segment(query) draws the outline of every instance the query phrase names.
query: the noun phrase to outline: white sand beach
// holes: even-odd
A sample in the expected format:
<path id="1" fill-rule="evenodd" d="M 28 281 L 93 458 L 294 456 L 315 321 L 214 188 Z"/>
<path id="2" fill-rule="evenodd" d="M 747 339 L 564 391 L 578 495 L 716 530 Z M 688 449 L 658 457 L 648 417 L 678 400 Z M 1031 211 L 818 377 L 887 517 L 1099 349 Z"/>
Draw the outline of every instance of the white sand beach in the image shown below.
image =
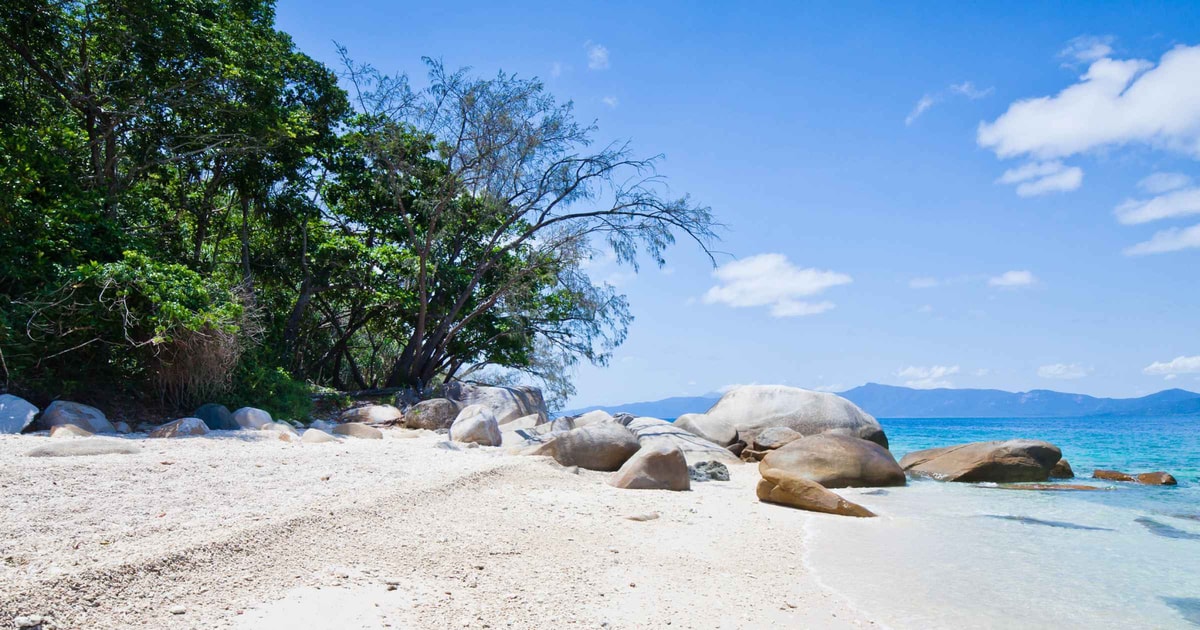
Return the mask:
<path id="1" fill-rule="evenodd" d="M 757 502 L 753 488 L 759 477 L 755 465 L 731 465 L 732 481 L 695 483 L 689 492 L 619 490 L 606 484 L 609 474 L 564 468 L 545 458 L 508 456 L 489 448 L 444 449 L 434 433 L 386 429 L 384 440 L 351 440 L 330 444 L 284 443 L 264 433 L 212 433 L 205 437 L 162 440 L 126 438 L 142 447 L 138 454 L 48 458 L 28 458 L 25 453 L 52 440 L 40 435 L 0 435 L 0 621 L 39 615 L 58 628 L 641 628 L 873 627 L 872 621 L 818 581 L 804 564 L 806 531 L 814 521 L 842 519 Z"/>

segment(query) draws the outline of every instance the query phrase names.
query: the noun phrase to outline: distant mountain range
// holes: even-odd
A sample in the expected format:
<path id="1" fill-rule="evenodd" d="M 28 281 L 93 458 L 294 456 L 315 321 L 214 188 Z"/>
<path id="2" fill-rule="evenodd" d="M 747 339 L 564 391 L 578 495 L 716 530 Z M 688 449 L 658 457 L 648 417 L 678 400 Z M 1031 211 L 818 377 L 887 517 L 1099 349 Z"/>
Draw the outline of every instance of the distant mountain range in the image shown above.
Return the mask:
<path id="1" fill-rule="evenodd" d="M 883 418 L 932 417 L 1072 417 L 1102 415 L 1138 416 L 1169 415 L 1200 415 L 1200 394 L 1180 389 L 1170 389 L 1143 397 L 1126 399 L 1104 398 L 1045 390 L 1013 393 L 999 390 L 973 389 L 918 389 L 869 383 L 838 394 L 853 402 L 874 416 Z M 563 412 L 564 416 L 600 409 L 613 413 L 620 411 L 642 416 L 673 418 L 688 413 L 706 412 L 721 397 L 718 393 L 692 397 L 674 397 L 661 400 L 605 406 L 596 406 Z"/>

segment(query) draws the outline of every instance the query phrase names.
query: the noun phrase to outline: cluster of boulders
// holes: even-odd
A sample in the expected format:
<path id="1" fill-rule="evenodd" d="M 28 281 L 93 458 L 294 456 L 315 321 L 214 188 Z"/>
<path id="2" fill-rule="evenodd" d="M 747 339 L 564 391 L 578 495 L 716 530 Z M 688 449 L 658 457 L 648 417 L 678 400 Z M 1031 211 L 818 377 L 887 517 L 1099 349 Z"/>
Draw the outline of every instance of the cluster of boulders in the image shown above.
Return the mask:
<path id="1" fill-rule="evenodd" d="M 251 430 L 269 432 L 282 441 L 311 444 L 339 442 L 346 438 L 383 439 L 382 427 L 398 426 L 446 435 L 445 447 L 498 447 L 511 454 L 547 457 L 563 467 L 610 472 L 609 484 L 621 489 L 689 490 L 692 482 L 730 479 L 727 464 L 743 462 L 757 463 L 760 478 L 756 490 L 759 500 L 817 512 L 862 517 L 875 516 L 870 510 L 833 493 L 832 489 L 903 486 L 909 476 L 950 482 L 1024 484 L 1023 488 L 1055 486 L 1036 482 L 1075 477 L 1058 446 L 1043 441 L 1019 439 L 955 445 L 912 452 L 897 461 L 888 449 L 888 439 L 878 421 L 851 402 L 836 395 L 782 386 L 743 386 L 726 393 L 707 413 L 683 415 L 674 422 L 601 411 L 551 419 L 540 390 L 530 387 L 492 387 L 453 382 L 444 389 L 444 397 L 422 401 L 404 409 L 388 404 L 366 404 L 342 411 L 335 422 L 319 419 L 298 431 L 295 423 L 274 420 L 266 410 L 247 407 L 232 411 L 219 404 L 203 404 L 192 415 L 149 429 L 151 438 L 201 436 L 213 431 Z M 128 425 L 110 422 L 100 410 L 74 402 L 56 401 L 43 411 L 14 395 L 0 395 L 0 432 L 17 433 L 31 428 L 50 431 L 52 437 L 87 437 L 99 433 L 129 433 Z M 1173 486 L 1176 479 L 1164 472 L 1133 475 L 1097 469 L 1093 478 Z M 77 442 L 79 447 L 38 449 L 40 455 L 128 452 L 128 445 Z"/>

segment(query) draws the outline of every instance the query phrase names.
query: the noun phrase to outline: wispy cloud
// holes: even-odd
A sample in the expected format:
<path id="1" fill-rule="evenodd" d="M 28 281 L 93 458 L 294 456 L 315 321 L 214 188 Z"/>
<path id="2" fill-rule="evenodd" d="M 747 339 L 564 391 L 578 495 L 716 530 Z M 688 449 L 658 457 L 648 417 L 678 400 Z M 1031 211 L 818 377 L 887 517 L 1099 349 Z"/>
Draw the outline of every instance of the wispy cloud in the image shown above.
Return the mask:
<path id="1" fill-rule="evenodd" d="M 959 373 L 960 367 L 956 365 L 951 366 L 935 365 L 926 367 L 920 366 L 909 366 L 899 370 L 896 374 L 899 378 L 907 379 L 904 384 L 909 387 L 920 389 L 949 388 L 953 387 L 953 383 L 946 378 Z"/>
<path id="2" fill-rule="evenodd" d="M 986 97 L 993 92 L 993 88 L 978 88 L 971 80 L 956 84 L 952 84 L 946 88 L 937 92 L 923 94 L 905 119 L 905 125 L 912 125 L 917 119 L 931 108 L 951 96 L 960 96 L 975 100 Z"/>
<path id="3" fill-rule="evenodd" d="M 1061 58 L 1066 59 L 1065 66 L 1072 66 L 1079 63 L 1088 63 L 1109 56 L 1113 52 L 1112 45 L 1116 38 L 1110 35 L 1099 36 L 1090 35 L 1084 35 L 1071 39 L 1058 55 Z"/>
<path id="4" fill-rule="evenodd" d="M 1037 280 L 1033 273 L 1027 270 L 1010 270 L 998 276 L 989 278 L 988 282 L 989 286 L 1004 288 L 1015 288 L 1031 286 L 1037 282 Z"/>
<path id="5" fill-rule="evenodd" d="M 1196 356 L 1180 356 L 1165 362 L 1155 362 L 1143 369 L 1144 373 L 1150 375 L 1162 375 L 1170 377 L 1181 374 L 1193 374 L 1200 373 L 1200 355 Z"/>
<path id="6" fill-rule="evenodd" d="M 941 283 L 937 278 L 931 277 L 917 277 L 909 280 L 909 287 L 913 289 L 926 289 L 938 287 Z"/>
<path id="7" fill-rule="evenodd" d="M 1140 189 L 1147 193 L 1155 195 L 1186 187 L 1190 185 L 1192 181 L 1191 177 L 1185 174 L 1173 172 L 1155 172 L 1139 181 L 1137 185 Z"/>
<path id="8" fill-rule="evenodd" d="M 1200 224 L 1187 228 L 1171 228 L 1157 232 L 1149 240 L 1138 243 L 1128 248 L 1123 252 L 1128 256 L 1136 256 L 1174 252 L 1196 248 L 1200 248 Z"/>
<path id="9" fill-rule="evenodd" d="M 701 299 L 705 304 L 724 304 L 736 308 L 769 306 L 772 317 L 790 317 L 819 314 L 833 309 L 835 305 L 828 301 L 812 302 L 805 299 L 820 294 L 832 287 L 852 283 L 850 275 L 824 270 L 796 267 L 784 255 L 771 253 L 757 255 L 722 265 L 712 273 L 719 283 L 710 288 Z"/>
<path id="10" fill-rule="evenodd" d="M 615 96 L 606 96 L 601 99 L 604 104 L 611 109 L 615 109 L 619 104 L 619 99 Z"/>
<path id="11" fill-rule="evenodd" d="M 1083 171 L 1077 167 L 1068 167 L 1058 160 L 1045 162 L 1030 162 L 1005 171 L 995 182 L 1002 184 L 1017 184 L 1016 193 L 1023 198 L 1057 192 L 1068 192 L 1079 188 L 1082 183 Z"/>
<path id="12" fill-rule="evenodd" d="M 589 41 L 584 44 L 587 52 L 588 68 L 592 70 L 604 70 L 610 68 L 609 50 L 603 45 Z"/>
<path id="13" fill-rule="evenodd" d="M 1140 224 L 1160 220 L 1200 214 L 1200 186 L 1169 191 L 1149 199 L 1128 199 L 1121 203 L 1114 211 L 1120 223 L 1129 225 Z"/>
<path id="14" fill-rule="evenodd" d="M 557 78 L 561 76 L 564 72 L 566 68 L 563 63 L 556 61 L 551 64 L 550 69 L 550 78 Z"/>
<path id="15" fill-rule="evenodd" d="M 1045 365 L 1038 368 L 1037 373 L 1039 377 L 1048 379 L 1073 380 L 1084 378 L 1091 372 L 1091 369 L 1080 364 L 1074 363 L 1070 364 L 1058 363 L 1057 364 Z"/>

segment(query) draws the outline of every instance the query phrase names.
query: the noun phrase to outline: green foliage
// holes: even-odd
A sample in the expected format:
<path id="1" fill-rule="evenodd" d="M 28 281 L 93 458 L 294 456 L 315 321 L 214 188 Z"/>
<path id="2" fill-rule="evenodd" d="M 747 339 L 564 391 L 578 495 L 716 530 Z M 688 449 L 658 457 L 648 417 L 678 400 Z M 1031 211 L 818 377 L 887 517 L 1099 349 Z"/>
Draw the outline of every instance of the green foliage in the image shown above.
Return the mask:
<path id="1" fill-rule="evenodd" d="M 295 379 L 283 368 L 258 364 L 255 360 L 251 359 L 240 362 L 234 380 L 234 388 L 220 399 L 223 404 L 232 409 L 248 406 L 260 408 L 270 412 L 274 419 L 307 420 L 313 410 L 312 390 L 305 382 Z"/>

